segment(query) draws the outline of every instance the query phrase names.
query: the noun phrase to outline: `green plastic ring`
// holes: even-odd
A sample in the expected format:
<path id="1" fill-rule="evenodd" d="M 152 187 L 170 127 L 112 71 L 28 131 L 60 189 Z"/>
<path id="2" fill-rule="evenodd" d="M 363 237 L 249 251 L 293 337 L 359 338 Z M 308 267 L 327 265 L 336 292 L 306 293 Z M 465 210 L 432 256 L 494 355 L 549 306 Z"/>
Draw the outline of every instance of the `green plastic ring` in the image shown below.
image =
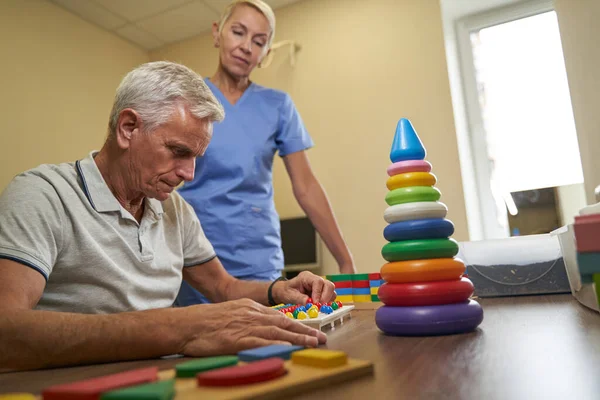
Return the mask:
<path id="1" fill-rule="evenodd" d="M 415 202 L 425 202 L 429 201 L 433 202 L 438 201 L 441 197 L 441 193 L 437 188 L 428 186 L 414 186 L 410 187 L 399 188 L 388 192 L 385 199 L 386 203 L 391 206 L 394 205 Z"/>
<path id="2" fill-rule="evenodd" d="M 382 249 L 382 255 L 384 259 L 390 262 L 420 259 L 441 258 L 450 258 L 458 254 L 458 243 L 453 239 L 435 239 L 413 240 L 400 241 L 387 243 Z"/>

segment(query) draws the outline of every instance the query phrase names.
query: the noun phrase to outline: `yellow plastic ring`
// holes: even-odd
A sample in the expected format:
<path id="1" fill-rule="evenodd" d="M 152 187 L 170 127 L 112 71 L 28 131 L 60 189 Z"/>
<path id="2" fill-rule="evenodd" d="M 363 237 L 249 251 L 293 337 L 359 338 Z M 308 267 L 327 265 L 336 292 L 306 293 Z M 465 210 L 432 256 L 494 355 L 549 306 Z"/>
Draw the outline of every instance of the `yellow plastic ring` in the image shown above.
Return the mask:
<path id="1" fill-rule="evenodd" d="M 415 186 L 433 186 L 436 184 L 437 180 L 436 176 L 429 172 L 410 172 L 391 176 L 387 180 L 386 185 L 389 190 L 393 190 L 399 188 Z"/>

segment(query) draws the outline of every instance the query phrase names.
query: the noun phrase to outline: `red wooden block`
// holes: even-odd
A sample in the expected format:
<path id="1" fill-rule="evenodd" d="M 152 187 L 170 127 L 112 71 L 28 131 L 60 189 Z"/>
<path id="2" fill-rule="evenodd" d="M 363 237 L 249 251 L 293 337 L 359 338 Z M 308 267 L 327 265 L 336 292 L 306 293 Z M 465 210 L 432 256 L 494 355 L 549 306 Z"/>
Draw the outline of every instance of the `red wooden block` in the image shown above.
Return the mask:
<path id="1" fill-rule="evenodd" d="M 52 386 L 45 389 L 42 393 L 43 400 L 98 400 L 102 393 L 112 390 L 157 381 L 158 367 L 149 367 L 105 376 L 71 383 Z"/>
<path id="2" fill-rule="evenodd" d="M 352 288 L 352 281 L 340 281 L 338 282 L 334 282 L 335 288 Z"/>
<path id="3" fill-rule="evenodd" d="M 352 287 L 355 288 L 370 288 L 370 284 L 369 280 L 366 280 L 362 281 L 353 281 L 352 283 Z"/>
<path id="4" fill-rule="evenodd" d="M 576 216 L 575 218 L 574 229 L 577 251 L 582 253 L 589 252 L 600 252 L 600 214 L 592 214 L 594 215 Z"/>
<path id="5" fill-rule="evenodd" d="M 248 364 L 223 368 L 198 374 L 197 377 L 197 382 L 199 386 L 228 386 L 241 385 L 271 380 L 285 375 L 287 371 L 284 366 L 284 360 L 280 358 L 271 358 L 254 362 Z"/>
<path id="6" fill-rule="evenodd" d="M 381 274 L 379 273 L 369 273 L 368 276 L 369 280 L 380 280 L 381 278 Z"/>
<path id="7" fill-rule="evenodd" d="M 590 215 L 585 215 L 575 216 L 575 224 L 577 224 L 581 222 L 593 222 L 600 223 L 600 214 L 588 214 Z"/>

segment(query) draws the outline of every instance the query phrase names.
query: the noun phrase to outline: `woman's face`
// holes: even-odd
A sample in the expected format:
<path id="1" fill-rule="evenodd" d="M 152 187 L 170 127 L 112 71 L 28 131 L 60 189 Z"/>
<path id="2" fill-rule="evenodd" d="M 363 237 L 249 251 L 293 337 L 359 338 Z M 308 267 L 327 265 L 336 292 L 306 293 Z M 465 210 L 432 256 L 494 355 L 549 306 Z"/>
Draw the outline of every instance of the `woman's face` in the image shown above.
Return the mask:
<path id="1" fill-rule="evenodd" d="M 248 77 L 252 71 L 267 53 L 268 49 L 266 48 L 271 30 L 268 21 L 264 15 L 252 6 L 240 4 L 234 10 L 224 25 L 220 35 L 218 32 L 218 24 L 213 24 L 213 36 L 215 41 L 215 45 L 219 48 L 219 53 L 221 66 L 231 75 L 235 77 L 244 78 Z"/>

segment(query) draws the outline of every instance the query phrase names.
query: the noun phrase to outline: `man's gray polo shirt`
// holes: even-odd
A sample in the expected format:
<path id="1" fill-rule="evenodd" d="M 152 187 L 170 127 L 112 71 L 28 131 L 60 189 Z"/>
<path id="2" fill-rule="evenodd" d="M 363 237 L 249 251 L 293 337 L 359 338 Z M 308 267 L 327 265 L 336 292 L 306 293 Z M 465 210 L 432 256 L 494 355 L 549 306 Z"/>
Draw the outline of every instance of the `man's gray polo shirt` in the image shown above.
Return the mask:
<path id="1" fill-rule="evenodd" d="M 34 269 L 43 275 L 47 282 L 43 295 L 36 309 L 85 313 L 109 313 L 171 307 L 180 287 L 183 267 L 201 264 L 215 257 L 214 250 L 206 238 L 193 209 L 174 191 L 165 202 L 146 198 L 143 218 L 139 224 L 119 203 L 109 189 L 96 165 L 92 154 L 79 162 L 54 165 L 42 165 L 19 175 L 12 180 L 0 197 L 0 257 L 12 260 Z"/>

